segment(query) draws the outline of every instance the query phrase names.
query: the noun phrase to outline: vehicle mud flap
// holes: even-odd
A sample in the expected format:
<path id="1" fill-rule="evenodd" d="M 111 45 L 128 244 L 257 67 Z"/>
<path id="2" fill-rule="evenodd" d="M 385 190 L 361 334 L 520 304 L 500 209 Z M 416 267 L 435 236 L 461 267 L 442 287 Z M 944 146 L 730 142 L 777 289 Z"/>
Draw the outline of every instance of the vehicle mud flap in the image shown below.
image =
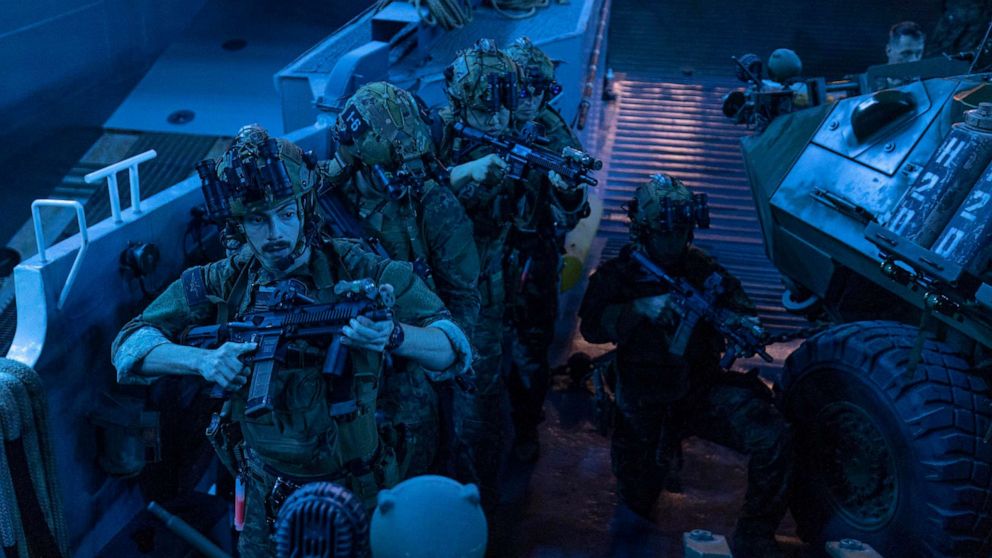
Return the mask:
<path id="1" fill-rule="evenodd" d="M 47 402 L 42 382 L 34 370 L 16 361 L 0 358 L 0 453 L 0 544 L 6 556 L 31 556 L 60 557 L 68 555 L 68 539 L 57 482 L 54 455 L 47 423 Z"/>
<path id="2" fill-rule="evenodd" d="M 992 447 L 981 440 L 992 421 L 988 383 L 948 346 L 931 338 L 925 338 L 914 376 L 906 374 L 919 329 L 895 322 L 869 321 L 837 325 L 810 338 L 787 359 L 783 372 L 783 408 L 794 427 L 797 457 L 792 512 L 802 539 L 819 544 L 841 538 L 855 538 L 871 545 L 883 555 L 908 557 L 989 556 L 992 527 L 992 489 L 988 477 L 992 464 Z"/>

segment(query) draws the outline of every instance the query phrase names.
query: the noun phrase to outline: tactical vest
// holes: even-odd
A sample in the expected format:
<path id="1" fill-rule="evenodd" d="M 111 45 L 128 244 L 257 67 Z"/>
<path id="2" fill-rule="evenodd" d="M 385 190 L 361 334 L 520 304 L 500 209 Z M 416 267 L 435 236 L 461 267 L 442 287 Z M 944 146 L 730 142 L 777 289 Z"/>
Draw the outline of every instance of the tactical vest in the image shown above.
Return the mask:
<path id="1" fill-rule="evenodd" d="M 391 447 L 381 443 L 375 419 L 375 404 L 383 366 L 383 354 L 369 351 L 350 351 L 352 395 L 357 404 L 356 412 L 336 417 L 331 415 L 330 402 L 332 384 L 320 371 L 324 350 L 301 343 L 288 347 L 285 361 L 273 376 L 276 396 L 273 410 L 252 418 L 245 415 L 245 389 L 231 397 L 230 418 L 241 425 L 244 449 L 249 461 L 257 460 L 270 476 L 284 475 L 298 479 L 330 480 L 346 486 L 370 506 L 374 505 L 377 490 L 399 482 L 395 457 Z M 333 303 L 339 299 L 332 288 L 337 281 L 362 279 L 351 264 L 333 249 L 325 253 L 317 248 L 310 263 L 310 296 L 322 303 Z M 259 285 L 251 285 L 258 265 L 253 258 L 238 277 L 229 299 L 221 304 L 245 312 L 253 306 L 253 293 Z M 331 267 L 329 257 L 338 259 L 335 274 Z M 222 307 L 218 313 L 221 322 L 226 312 Z"/>
<path id="2" fill-rule="evenodd" d="M 411 192 L 401 200 L 393 202 L 386 202 L 362 196 L 354 181 L 367 179 L 359 173 L 355 173 L 345 191 L 358 208 L 360 218 L 376 231 L 377 236 L 391 259 L 414 263 L 414 270 L 433 292 L 437 292 L 437 285 L 428 270 L 431 262 L 429 249 L 426 243 L 426 231 L 423 225 L 423 200 L 437 184 L 432 180 L 425 181 L 422 192 Z"/>

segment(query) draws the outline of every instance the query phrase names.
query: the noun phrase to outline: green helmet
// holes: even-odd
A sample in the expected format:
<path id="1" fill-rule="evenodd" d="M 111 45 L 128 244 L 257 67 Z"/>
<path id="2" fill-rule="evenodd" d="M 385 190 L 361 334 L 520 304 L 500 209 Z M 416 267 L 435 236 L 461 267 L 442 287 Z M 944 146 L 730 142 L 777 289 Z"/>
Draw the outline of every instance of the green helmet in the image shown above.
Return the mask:
<path id="1" fill-rule="evenodd" d="M 558 95 L 561 91 L 561 86 L 555 79 L 555 64 L 543 51 L 534 45 L 528 37 L 522 36 L 515 40 L 505 51 L 510 58 L 517 64 L 523 76 L 523 84 L 526 88 L 526 94 L 537 95 L 547 91 L 546 100 Z"/>
<path id="2" fill-rule="evenodd" d="M 335 126 L 339 144 L 338 149 L 369 167 L 379 165 L 391 171 L 407 161 L 419 160 L 434 153 L 430 127 L 425 121 L 420 106 L 412 94 L 405 90 L 385 82 L 375 82 L 360 87 L 345 104 Z"/>
<path id="3" fill-rule="evenodd" d="M 774 51 L 769 57 L 767 66 L 770 78 L 781 83 L 799 77 L 802 73 L 802 64 L 800 59 L 796 53 L 789 49 L 781 48 Z"/>
<path id="4" fill-rule="evenodd" d="M 694 194 L 677 178 L 667 174 L 654 174 L 649 180 L 638 187 L 627 208 L 630 224 L 631 235 L 636 240 L 644 240 L 647 236 L 662 233 L 684 233 L 692 230 L 693 226 L 709 228 L 709 213 L 706 194 Z"/>
<path id="5" fill-rule="evenodd" d="M 498 49 L 493 39 L 479 39 L 472 48 L 458 52 L 455 60 L 444 69 L 445 91 L 450 103 L 457 113 L 465 109 L 483 110 L 494 113 L 502 106 L 512 111 L 516 106 L 519 93 L 520 76 L 518 67 L 508 55 Z"/>
<path id="6" fill-rule="evenodd" d="M 266 130 L 257 124 L 251 124 L 241 128 L 219 161 L 205 160 L 196 165 L 210 217 L 219 222 L 242 217 L 253 211 L 271 209 L 290 198 L 301 200 L 314 192 L 318 178 L 315 158 L 291 142 L 278 138 L 271 138 Z"/>
<path id="7" fill-rule="evenodd" d="M 320 219 L 316 212 L 316 192 L 318 188 L 319 175 L 316 170 L 316 158 L 289 141 L 270 137 L 264 129 L 255 123 L 242 128 L 219 160 L 204 160 L 196 165 L 209 218 L 223 227 L 222 240 L 227 250 L 235 250 L 245 242 L 245 236 L 239 219 L 253 212 L 270 210 L 291 199 L 296 200 L 302 212 L 304 226 L 293 252 L 277 265 L 288 265 L 319 237 Z"/>

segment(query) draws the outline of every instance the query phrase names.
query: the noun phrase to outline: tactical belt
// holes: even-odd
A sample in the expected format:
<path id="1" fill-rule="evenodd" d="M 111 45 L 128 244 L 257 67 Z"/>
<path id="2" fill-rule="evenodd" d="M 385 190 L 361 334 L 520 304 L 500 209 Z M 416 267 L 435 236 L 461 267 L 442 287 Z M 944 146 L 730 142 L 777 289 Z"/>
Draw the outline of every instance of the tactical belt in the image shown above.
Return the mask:
<path id="1" fill-rule="evenodd" d="M 247 463 L 252 473 L 261 480 L 268 476 L 294 484 L 301 485 L 313 482 L 333 482 L 338 483 L 350 477 L 359 477 L 370 473 L 374 473 L 382 458 L 382 444 L 380 443 L 374 453 L 368 461 L 363 461 L 357 458 L 343 464 L 340 470 L 334 473 L 309 477 L 305 477 L 287 474 L 264 462 L 256 452 L 250 448 L 246 448 L 245 453 Z"/>
<path id="2" fill-rule="evenodd" d="M 381 474 L 376 474 L 382 459 L 381 443 L 372 456 L 366 463 L 359 459 L 352 460 L 344 464 L 340 471 L 330 474 L 311 477 L 301 477 L 284 473 L 264 462 L 258 454 L 250 448 L 245 448 L 245 460 L 250 473 L 257 481 L 262 482 L 268 477 L 276 479 L 266 498 L 265 504 L 266 520 L 270 530 L 274 527 L 275 521 L 282 506 L 293 493 L 305 484 L 316 482 L 328 482 L 342 484 L 347 488 L 355 490 L 347 481 L 353 479 L 357 482 L 362 477 L 371 474 L 376 478 L 377 484 L 382 485 Z"/>

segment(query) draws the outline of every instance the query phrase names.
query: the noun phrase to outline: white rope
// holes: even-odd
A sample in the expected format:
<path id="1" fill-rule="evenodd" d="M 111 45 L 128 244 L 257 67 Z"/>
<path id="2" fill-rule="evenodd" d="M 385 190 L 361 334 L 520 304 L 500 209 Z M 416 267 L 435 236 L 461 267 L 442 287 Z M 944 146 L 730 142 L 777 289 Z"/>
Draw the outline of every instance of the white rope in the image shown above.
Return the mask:
<path id="1" fill-rule="evenodd" d="M 473 14 L 471 4 L 466 0 L 413 0 L 413 4 L 419 13 L 422 13 L 420 9 L 422 3 L 426 6 L 428 11 L 426 15 L 421 15 L 422 20 L 432 26 L 438 25 L 448 31 L 462 27 L 473 21 Z"/>
<path id="2" fill-rule="evenodd" d="M 539 8 L 543 8 L 549 6 L 551 0 L 490 0 L 494 9 L 503 16 L 512 19 L 525 19 L 534 16 Z M 559 3 L 565 3 L 560 0 Z"/>

